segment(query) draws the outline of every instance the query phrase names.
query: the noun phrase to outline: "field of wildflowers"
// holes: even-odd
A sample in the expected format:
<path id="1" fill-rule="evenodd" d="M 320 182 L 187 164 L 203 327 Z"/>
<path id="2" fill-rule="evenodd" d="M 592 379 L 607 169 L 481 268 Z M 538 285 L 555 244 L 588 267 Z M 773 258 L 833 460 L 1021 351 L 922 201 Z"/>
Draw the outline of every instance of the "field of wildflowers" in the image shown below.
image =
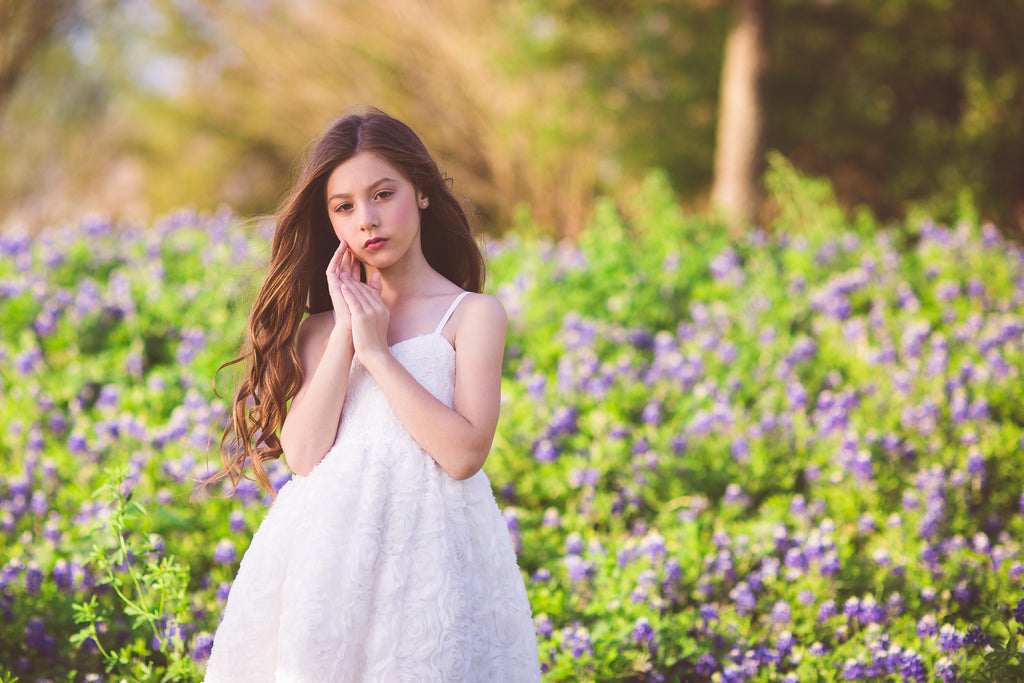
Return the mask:
<path id="1" fill-rule="evenodd" d="M 577 245 L 552 244 L 524 226 L 489 246 L 490 290 L 504 301 L 511 320 L 499 431 L 487 467 L 528 583 L 546 681 L 904 681 L 1017 680 L 1023 670 L 1018 629 L 1024 626 L 1024 495 L 1024 251 L 970 218 L 952 227 L 927 222 L 881 229 L 863 215 L 850 222 L 798 181 L 776 184 L 780 216 L 774 227 L 731 242 L 714 223 L 681 213 L 664 177 L 652 173 L 631 206 L 598 203 L 591 228 Z M 115 225 L 98 217 L 29 237 L 0 234 L 0 681 L 198 681 L 238 561 L 270 501 L 252 484 L 229 499 L 194 483 L 219 461 L 209 445 L 218 438 L 225 403 L 210 388 L 214 370 L 238 348 L 247 304 L 268 249 L 265 229 L 225 212 L 210 216 L 183 211 L 148 226 Z M 291 476 L 280 462 L 271 477 L 279 487 Z"/>

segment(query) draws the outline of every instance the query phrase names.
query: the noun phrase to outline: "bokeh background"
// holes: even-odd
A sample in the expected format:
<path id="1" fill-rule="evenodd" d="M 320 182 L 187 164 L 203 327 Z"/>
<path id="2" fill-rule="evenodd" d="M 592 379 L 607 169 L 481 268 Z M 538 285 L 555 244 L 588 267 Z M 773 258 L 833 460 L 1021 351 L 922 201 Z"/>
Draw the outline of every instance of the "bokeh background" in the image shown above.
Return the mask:
<path id="1" fill-rule="evenodd" d="M 511 318 L 502 379 L 502 418 L 485 470 L 508 526 L 533 609 L 544 682 L 1022 681 L 1024 617 L 1024 249 L 1024 4 L 1019 0 L 338 0 L 0 0 L 0 683 L 199 682 L 242 555 L 273 499 L 253 484 L 202 486 L 216 468 L 234 372 L 216 369 L 239 352 L 250 301 L 264 274 L 275 212 L 311 139 L 347 108 L 376 104 L 417 129 L 474 214 L 488 258 L 487 290 L 503 302 Z M 268 464 L 275 491 L 292 477 L 281 459 Z"/>
<path id="2" fill-rule="evenodd" d="M 967 203 L 1006 232 L 1020 236 L 1024 219 L 1024 21 L 1019 0 L 594 0 L 344 0 L 34 0 L 2 0 L 0 21 L 0 225 L 37 226 L 94 210 L 142 220 L 188 204 L 204 211 L 225 203 L 244 215 L 273 212 L 305 146 L 335 116 L 351 105 L 374 104 L 411 123 L 476 207 L 485 231 L 504 232 L 521 204 L 553 235 L 575 235 L 586 225 L 595 194 L 629 195 L 646 168 L 663 167 L 684 204 L 697 210 L 722 204 L 752 222 L 768 222 L 758 184 L 766 150 L 778 150 L 806 173 L 829 178 L 843 207 L 867 206 L 885 222 L 916 211 L 947 222 Z"/>

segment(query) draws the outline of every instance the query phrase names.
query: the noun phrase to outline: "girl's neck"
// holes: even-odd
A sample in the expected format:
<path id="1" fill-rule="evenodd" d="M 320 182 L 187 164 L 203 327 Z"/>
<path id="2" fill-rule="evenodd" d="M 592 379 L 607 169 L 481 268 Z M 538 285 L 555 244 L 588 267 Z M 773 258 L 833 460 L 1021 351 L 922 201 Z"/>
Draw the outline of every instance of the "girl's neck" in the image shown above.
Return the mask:
<path id="1" fill-rule="evenodd" d="M 431 283 L 437 275 L 425 258 L 421 257 L 410 262 L 404 262 L 381 271 L 382 299 L 390 309 L 396 302 L 418 295 L 422 295 L 429 288 Z M 373 271 L 368 268 L 367 278 Z"/>

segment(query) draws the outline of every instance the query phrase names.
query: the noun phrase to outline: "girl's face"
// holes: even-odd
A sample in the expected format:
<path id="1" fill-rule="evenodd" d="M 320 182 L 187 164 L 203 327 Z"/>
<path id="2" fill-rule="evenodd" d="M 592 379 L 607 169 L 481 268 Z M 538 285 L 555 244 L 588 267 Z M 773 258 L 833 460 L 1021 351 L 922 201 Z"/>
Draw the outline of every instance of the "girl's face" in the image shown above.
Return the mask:
<path id="1" fill-rule="evenodd" d="M 427 198 L 416 190 L 400 172 L 379 156 L 370 152 L 360 152 L 335 168 L 328 178 L 326 185 L 327 210 L 334 230 L 340 241 L 344 240 L 355 257 L 369 267 L 379 270 L 384 270 L 409 258 L 423 257 L 420 242 L 420 211 Z"/>

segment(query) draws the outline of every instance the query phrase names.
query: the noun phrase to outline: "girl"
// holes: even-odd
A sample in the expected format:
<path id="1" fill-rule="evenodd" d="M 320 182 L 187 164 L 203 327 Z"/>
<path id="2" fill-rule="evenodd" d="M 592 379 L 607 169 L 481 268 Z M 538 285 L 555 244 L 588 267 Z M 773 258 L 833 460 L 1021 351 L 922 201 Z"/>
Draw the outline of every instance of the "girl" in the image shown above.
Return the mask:
<path id="1" fill-rule="evenodd" d="M 422 142 L 406 125 L 378 111 L 342 117 L 317 141 L 277 221 L 268 276 L 253 305 L 245 350 L 246 374 L 233 400 L 233 420 L 222 448 L 225 475 L 237 486 L 247 458 L 261 487 L 273 492 L 261 463 L 282 454 L 295 475 L 283 486 L 244 555 L 216 633 L 205 679 L 208 683 L 267 681 L 536 681 L 540 678 L 535 634 L 526 592 L 506 526 L 482 468 L 496 429 L 507 318 L 501 303 L 482 292 L 483 260 L 463 212 Z"/>

